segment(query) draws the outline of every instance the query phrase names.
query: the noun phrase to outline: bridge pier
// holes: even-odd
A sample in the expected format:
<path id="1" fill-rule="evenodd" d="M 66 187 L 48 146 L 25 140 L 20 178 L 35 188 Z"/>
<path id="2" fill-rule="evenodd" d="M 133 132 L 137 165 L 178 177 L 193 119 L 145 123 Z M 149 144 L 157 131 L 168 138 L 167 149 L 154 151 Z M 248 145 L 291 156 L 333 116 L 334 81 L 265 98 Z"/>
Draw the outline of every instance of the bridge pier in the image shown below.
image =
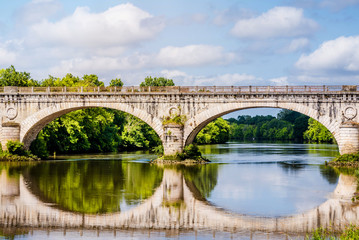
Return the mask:
<path id="1" fill-rule="evenodd" d="M 1 145 L 3 150 L 7 150 L 7 146 L 6 145 L 8 141 L 20 141 L 20 124 L 13 122 L 4 122 L 3 124 L 2 122 L 1 141 Z"/>
<path id="2" fill-rule="evenodd" d="M 338 147 L 339 147 L 339 151 L 341 155 L 346 154 L 358 153 L 359 151 L 359 125 L 356 123 L 346 123 L 339 127 L 339 139 L 337 139 Z"/>
<path id="3" fill-rule="evenodd" d="M 184 145 L 183 143 L 184 129 L 183 125 L 175 124 L 171 123 L 169 124 L 163 125 L 164 133 L 163 145 L 164 149 L 164 155 L 175 155 L 176 153 L 180 153 L 183 151 Z"/>

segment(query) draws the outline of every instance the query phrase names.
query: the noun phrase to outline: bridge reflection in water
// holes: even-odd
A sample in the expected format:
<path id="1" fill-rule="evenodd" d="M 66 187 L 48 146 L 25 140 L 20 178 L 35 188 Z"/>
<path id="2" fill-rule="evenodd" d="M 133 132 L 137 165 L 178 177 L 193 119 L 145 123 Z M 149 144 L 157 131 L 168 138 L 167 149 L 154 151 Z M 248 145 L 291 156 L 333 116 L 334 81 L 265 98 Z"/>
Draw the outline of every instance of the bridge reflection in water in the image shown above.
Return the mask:
<path id="1" fill-rule="evenodd" d="M 294 232 L 308 232 L 318 227 L 330 227 L 335 230 L 339 230 L 350 224 L 358 224 L 359 214 L 359 206 L 351 201 L 357 190 L 358 185 L 357 178 L 346 175 L 340 175 L 338 184 L 330 199 L 314 209 L 301 214 L 282 217 L 258 217 L 233 213 L 212 205 L 203 198 L 194 184 L 186 180 L 182 172 L 178 170 L 165 168 L 162 181 L 152 196 L 136 207 L 123 212 L 100 214 L 93 214 L 77 213 L 59 209 L 54 206 L 44 203 L 30 191 L 26 178 L 23 174 L 10 178 L 3 169 L 0 176 L 0 225 L 4 227 L 12 226 L 38 228 L 58 227 L 65 228 L 86 228 L 121 229 L 125 228 L 166 229 L 198 229 L 228 231 L 234 232 L 243 231 Z"/>

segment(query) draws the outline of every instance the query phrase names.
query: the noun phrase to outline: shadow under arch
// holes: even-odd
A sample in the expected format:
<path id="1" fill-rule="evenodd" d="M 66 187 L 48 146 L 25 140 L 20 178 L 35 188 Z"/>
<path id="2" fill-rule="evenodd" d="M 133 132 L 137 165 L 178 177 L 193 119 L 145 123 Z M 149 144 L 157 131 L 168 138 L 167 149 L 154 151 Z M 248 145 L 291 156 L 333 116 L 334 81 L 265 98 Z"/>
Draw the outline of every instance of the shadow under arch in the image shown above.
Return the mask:
<path id="1" fill-rule="evenodd" d="M 301 104 L 292 104 L 276 102 L 276 103 L 267 102 L 267 103 L 249 103 L 247 104 L 251 106 L 242 106 L 247 103 L 232 103 L 219 106 L 221 107 L 216 107 L 210 108 L 200 113 L 187 121 L 184 128 L 184 140 L 185 146 L 191 144 L 194 140 L 198 133 L 208 124 L 212 121 L 224 115 L 237 111 L 246 109 L 257 108 L 277 108 L 291 110 L 305 115 L 314 119 L 320 123 L 328 129 L 332 134 L 336 141 L 338 140 L 339 136 L 339 132 L 337 129 L 337 125 L 330 124 L 325 117 L 322 117 L 320 113 L 312 109 Z"/>
<path id="2" fill-rule="evenodd" d="M 20 142 L 24 143 L 25 148 L 28 149 L 30 146 L 32 141 L 35 140 L 39 132 L 49 123 L 59 117 L 68 113 L 78 110 L 90 108 L 105 108 L 117 110 L 130 114 L 138 118 L 148 124 L 156 133 L 163 142 L 163 132 L 162 123 L 160 119 L 151 115 L 144 111 L 130 106 L 126 104 L 122 103 L 104 103 L 106 102 L 98 104 L 84 103 L 58 103 L 43 109 L 31 115 L 21 122 L 20 129 Z"/>

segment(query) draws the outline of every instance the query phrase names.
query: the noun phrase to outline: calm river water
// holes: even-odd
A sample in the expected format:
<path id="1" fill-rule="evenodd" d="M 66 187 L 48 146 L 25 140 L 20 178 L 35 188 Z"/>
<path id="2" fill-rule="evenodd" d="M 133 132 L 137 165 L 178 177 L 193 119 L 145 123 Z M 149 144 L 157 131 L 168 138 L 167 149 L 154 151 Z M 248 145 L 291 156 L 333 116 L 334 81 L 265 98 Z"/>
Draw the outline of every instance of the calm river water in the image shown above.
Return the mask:
<path id="1" fill-rule="evenodd" d="M 303 238 L 307 232 L 319 225 L 326 225 L 339 228 L 350 222 L 358 224 L 359 211 L 356 204 L 351 201 L 353 195 L 357 193 L 357 179 L 349 173 L 344 174 L 337 170 L 324 166 L 325 161 L 329 161 L 338 153 L 336 145 L 273 143 L 234 143 L 201 146 L 202 154 L 213 162 L 205 165 L 195 166 L 160 166 L 147 163 L 156 156 L 141 151 L 115 154 L 62 156 L 63 160 L 16 164 L 0 163 L 0 238 L 45 239 L 139 239 L 147 238 L 154 239 L 225 239 L 230 238 L 253 239 L 272 239 Z"/>

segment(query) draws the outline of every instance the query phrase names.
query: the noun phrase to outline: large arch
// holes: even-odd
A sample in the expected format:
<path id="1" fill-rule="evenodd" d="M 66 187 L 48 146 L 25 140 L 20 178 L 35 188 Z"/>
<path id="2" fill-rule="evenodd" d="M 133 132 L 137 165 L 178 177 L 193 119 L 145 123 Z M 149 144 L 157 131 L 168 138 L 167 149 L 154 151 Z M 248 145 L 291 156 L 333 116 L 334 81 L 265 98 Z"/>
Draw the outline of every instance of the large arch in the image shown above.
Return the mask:
<path id="1" fill-rule="evenodd" d="M 49 123 L 55 119 L 61 116 L 70 112 L 82 109 L 91 108 L 98 108 L 96 107 L 108 108 L 122 111 L 130 114 L 138 118 L 146 123 L 155 130 L 162 141 L 163 139 L 163 131 L 162 124 L 161 120 L 144 111 L 140 109 L 135 108 L 123 103 L 90 103 L 86 104 L 74 102 L 75 103 L 59 103 L 49 107 L 40 110 L 31 115 L 21 122 L 20 129 L 20 141 L 24 143 L 25 148 L 29 148 L 31 143 L 37 136 L 41 129 L 45 127 Z"/>
<path id="2" fill-rule="evenodd" d="M 333 135 L 337 142 L 339 138 L 338 123 L 333 124 L 329 117 L 303 104 L 297 103 L 266 102 L 242 102 L 238 103 L 232 103 L 219 105 L 215 107 L 210 108 L 198 114 L 186 122 L 184 130 L 184 146 L 192 143 L 199 132 L 209 123 L 215 119 L 224 115 L 237 111 L 245 109 L 254 108 L 277 108 L 286 109 L 298 112 L 310 117 L 316 120 L 325 126 Z"/>

